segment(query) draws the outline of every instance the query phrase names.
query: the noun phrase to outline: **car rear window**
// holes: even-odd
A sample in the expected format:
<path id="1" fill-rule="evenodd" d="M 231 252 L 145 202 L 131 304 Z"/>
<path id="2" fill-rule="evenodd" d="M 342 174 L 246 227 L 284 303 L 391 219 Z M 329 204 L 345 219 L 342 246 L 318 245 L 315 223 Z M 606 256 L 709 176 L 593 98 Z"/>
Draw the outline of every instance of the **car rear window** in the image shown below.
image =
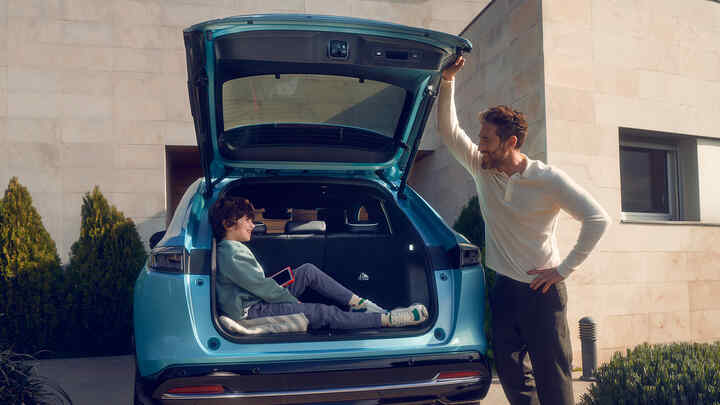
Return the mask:
<path id="1" fill-rule="evenodd" d="M 223 83 L 222 94 L 223 127 L 225 131 L 242 126 L 281 123 L 320 124 L 366 129 L 392 139 L 400 120 L 406 97 L 406 90 L 395 85 L 373 80 L 364 80 L 352 77 L 310 74 L 285 74 L 281 75 L 267 75 L 236 78 Z"/>

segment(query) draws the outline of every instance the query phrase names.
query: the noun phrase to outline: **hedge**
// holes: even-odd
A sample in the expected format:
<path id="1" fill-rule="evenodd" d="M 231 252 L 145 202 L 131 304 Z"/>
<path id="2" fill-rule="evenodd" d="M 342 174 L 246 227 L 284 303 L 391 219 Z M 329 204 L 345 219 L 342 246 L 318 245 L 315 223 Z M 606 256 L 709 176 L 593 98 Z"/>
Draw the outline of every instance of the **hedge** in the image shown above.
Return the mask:
<path id="1" fill-rule="evenodd" d="M 620 405 L 670 404 L 685 405 L 705 405 L 720 404 L 720 341 L 712 344 L 690 343 L 680 343 L 656 345 L 643 344 L 627 351 L 625 355 L 616 353 L 610 362 L 599 367 L 596 374 L 597 381 L 582 398 L 582 405 L 603 405 L 607 404 Z"/>

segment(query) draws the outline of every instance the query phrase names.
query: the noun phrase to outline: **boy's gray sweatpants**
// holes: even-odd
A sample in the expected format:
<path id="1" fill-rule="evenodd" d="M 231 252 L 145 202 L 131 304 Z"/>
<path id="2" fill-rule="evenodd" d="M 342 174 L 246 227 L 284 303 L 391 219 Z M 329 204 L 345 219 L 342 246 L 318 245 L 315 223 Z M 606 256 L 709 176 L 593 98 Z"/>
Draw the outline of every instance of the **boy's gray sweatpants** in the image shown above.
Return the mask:
<path id="1" fill-rule="evenodd" d="M 315 329 L 327 326 L 333 329 L 348 329 L 381 328 L 381 314 L 377 313 L 355 312 L 344 311 L 336 306 L 314 303 L 271 303 L 261 302 L 250 306 L 247 319 L 262 317 L 302 313 L 309 319 L 309 328 Z M 312 264 L 306 263 L 294 269 L 295 281 L 286 288 L 297 298 L 309 288 L 340 305 L 346 306 L 352 297 L 353 293 Z"/>

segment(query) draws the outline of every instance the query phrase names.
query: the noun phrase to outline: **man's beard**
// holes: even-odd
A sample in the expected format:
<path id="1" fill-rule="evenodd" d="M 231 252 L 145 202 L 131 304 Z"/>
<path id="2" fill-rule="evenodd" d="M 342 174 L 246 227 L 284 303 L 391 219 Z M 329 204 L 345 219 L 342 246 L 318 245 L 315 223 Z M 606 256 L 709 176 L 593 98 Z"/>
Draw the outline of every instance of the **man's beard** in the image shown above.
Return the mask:
<path id="1" fill-rule="evenodd" d="M 505 157 L 505 154 L 501 150 L 497 150 L 492 152 L 486 152 L 482 154 L 481 168 L 485 170 L 492 169 L 498 169 Z"/>

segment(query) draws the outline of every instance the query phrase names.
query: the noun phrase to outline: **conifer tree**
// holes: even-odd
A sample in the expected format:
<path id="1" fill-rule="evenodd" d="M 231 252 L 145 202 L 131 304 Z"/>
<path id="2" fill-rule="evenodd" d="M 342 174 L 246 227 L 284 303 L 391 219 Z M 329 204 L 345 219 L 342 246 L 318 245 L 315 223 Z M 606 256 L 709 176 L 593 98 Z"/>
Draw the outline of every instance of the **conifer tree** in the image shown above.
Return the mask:
<path id="1" fill-rule="evenodd" d="M 0 342 L 12 346 L 16 351 L 32 352 L 42 349 L 54 349 L 56 342 L 55 337 L 61 323 L 59 317 L 62 310 L 62 271 L 55 244 L 42 223 L 41 217 L 33 206 L 30 194 L 26 188 L 20 184 L 17 178 L 12 177 L 0 203 L 0 290 Z"/>
<path id="2" fill-rule="evenodd" d="M 19 183 L 18 178 L 14 177 L 10 180 L 8 187 L 0 204 L 0 271 L 5 278 L 12 278 L 20 272 L 50 265 L 59 266 L 60 262 L 55 243 L 43 225 L 39 214 L 32 204 L 32 199 L 27 189 Z"/>
<path id="3" fill-rule="evenodd" d="M 79 354 L 122 354 L 128 352 L 131 333 L 132 317 L 132 295 L 134 282 L 146 259 L 146 253 L 134 223 L 108 202 L 96 186 L 92 191 L 84 196 L 81 210 L 82 220 L 79 240 L 72 244 L 69 271 L 70 287 L 68 291 L 68 301 L 71 307 L 70 333 L 67 340 L 71 350 Z"/>

